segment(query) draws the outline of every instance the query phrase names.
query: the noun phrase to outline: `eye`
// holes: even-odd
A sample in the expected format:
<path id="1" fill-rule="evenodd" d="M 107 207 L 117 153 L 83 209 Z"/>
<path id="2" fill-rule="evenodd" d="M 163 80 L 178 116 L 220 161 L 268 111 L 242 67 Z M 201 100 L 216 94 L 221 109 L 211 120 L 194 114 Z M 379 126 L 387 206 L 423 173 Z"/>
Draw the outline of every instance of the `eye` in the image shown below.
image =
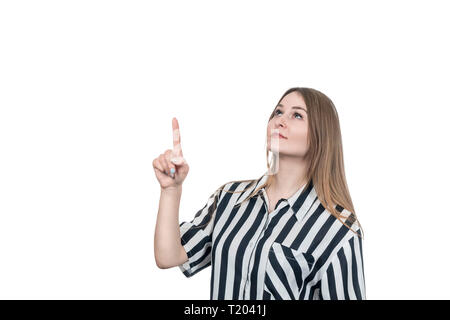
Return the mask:
<path id="1" fill-rule="evenodd" d="M 303 118 L 304 117 L 300 114 L 296 112 L 295 114 L 294 112 L 294 116 L 300 116 L 302 120 Z M 282 113 L 280 109 L 276 109 L 275 111 L 275 115 L 279 115 L 276 113 L 278 112 Z"/>
<path id="2" fill-rule="evenodd" d="M 302 114 L 296 113 L 293 115 L 297 115 L 301 117 L 302 118 L 304 118 L 300 115 Z"/>

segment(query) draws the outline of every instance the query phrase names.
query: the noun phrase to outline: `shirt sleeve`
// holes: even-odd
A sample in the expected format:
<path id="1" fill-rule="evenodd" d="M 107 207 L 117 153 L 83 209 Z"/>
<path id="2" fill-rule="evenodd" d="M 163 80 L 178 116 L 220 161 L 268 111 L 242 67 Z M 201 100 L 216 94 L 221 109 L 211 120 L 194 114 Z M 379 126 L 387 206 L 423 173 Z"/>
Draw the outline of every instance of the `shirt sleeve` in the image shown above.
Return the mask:
<path id="1" fill-rule="evenodd" d="M 339 249 L 331 261 L 318 285 L 320 289 L 320 294 L 318 295 L 318 299 L 323 300 L 366 300 L 364 267 L 363 262 L 362 239 L 356 235 L 344 243 L 343 247 Z"/>
<path id="2" fill-rule="evenodd" d="M 221 189 L 219 188 L 209 197 L 204 207 L 197 212 L 193 220 L 180 223 L 180 229 L 181 243 L 187 254 L 189 260 L 179 266 L 180 269 L 186 277 L 190 277 L 202 270 L 211 265 L 212 234 L 214 225 L 214 221 L 221 194 Z M 215 207 L 212 205 L 216 202 Z"/>

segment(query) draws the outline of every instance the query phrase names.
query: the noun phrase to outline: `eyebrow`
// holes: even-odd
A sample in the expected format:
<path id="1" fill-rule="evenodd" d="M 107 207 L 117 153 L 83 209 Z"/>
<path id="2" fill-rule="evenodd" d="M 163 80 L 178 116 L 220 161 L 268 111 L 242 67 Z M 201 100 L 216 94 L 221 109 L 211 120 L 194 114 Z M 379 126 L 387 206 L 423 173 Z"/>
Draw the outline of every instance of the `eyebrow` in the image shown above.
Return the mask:
<path id="1" fill-rule="evenodd" d="M 299 106 L 293 106 L 292 109 L 301 109 L 305 111 L 307 114 L 307 110 L 303 107 Z M 284 107 L 280 102 L 276 107 L 281 106 L 279 107 Z"/>

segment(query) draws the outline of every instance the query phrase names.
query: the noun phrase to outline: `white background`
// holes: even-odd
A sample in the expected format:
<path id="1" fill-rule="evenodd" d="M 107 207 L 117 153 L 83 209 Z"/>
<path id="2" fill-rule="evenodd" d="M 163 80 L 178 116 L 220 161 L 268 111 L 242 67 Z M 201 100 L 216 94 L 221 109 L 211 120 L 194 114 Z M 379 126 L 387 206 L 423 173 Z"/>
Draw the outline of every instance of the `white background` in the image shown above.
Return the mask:
<path id="1" fill-rule="evenodd" d="M 187 279 L 177 267 L 161 270 L 155 264 L 153 242 L 160 192 L 151 161 L 172 146 L 171 118 L 176 116 L 180 124 L 181 144 L 191 171 L 184 182 L 179 221 L 191 220 L 215 189 L 227 181 L 257 178 L 265 171 L 265 131 L 269 115 L 283 93 L 292 86 L 316 88 L 330 97 L 338 109 L 343 139 L 346 174 L 356 213 L 365 232 L 364 250 L 367 299 L 448 299 L 450 281 L 449 236 L 450 210 L 447 203 L 449 188 L 449 91 L 450 57 L 448 7 L 447 1 L 221 1 L 1 1 L 0 14 L 0 299 L 209 299 L 210 267 Z"/>

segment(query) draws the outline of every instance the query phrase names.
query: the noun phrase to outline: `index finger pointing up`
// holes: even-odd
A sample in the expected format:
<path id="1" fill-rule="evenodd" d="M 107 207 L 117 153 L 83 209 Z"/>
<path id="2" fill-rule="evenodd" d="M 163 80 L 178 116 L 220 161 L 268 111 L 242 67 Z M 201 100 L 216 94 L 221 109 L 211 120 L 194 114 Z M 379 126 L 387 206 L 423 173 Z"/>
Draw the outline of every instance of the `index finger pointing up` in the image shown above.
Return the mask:
<path id="1" fill-rule="evenodd" d="M 175 117 L 172 119 L 173 139 L 173 150 L 174 156 L 182 156 L 181 146 L 180 141 L 181 140 L 180 136 L 179 125 L 177 120 Z"/>

